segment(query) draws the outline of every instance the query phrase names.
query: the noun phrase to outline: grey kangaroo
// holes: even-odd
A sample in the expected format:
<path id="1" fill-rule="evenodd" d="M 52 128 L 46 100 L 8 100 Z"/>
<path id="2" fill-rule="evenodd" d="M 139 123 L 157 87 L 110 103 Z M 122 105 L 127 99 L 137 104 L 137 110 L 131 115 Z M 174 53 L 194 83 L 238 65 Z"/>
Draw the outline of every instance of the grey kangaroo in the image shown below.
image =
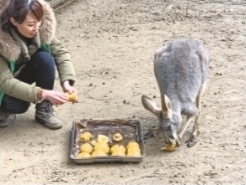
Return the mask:
<path id="1" fill-rule="evenodd" d="M 195 122 L 187 146 L 190 147 L 196 143 L 196 138 L 199 134 L 199 130 L 201 106 L 201 98 L 206 85 L 206 81 L 208 73 L 210 59 L 207 51 L 198 40 L 184 39 L 179 39 L 173 41 L 166 46 L 159 49 L 155 52 L 154 63 L 154 70 L 160 92 L 162 109 L 158 108 L 155 102 L 144 94 L 142 97 L 142 103 L 145 108 L 157 116 L 159 120 L 159 131 L 163 132 L 165 143 L 170 144 L 174 143 L 179 146 L 183 135 L 188 127 L 193 117 L 195 117 Z M 182 115 L 186 115 L 186 120 L 181 129 L 182 121 Z"/>

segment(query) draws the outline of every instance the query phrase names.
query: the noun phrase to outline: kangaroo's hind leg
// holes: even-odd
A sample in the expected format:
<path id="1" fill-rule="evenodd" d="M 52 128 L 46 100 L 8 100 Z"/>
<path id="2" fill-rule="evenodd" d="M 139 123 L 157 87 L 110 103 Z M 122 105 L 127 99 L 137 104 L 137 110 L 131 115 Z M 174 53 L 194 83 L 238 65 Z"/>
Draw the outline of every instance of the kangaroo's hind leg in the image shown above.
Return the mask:
<path id="1" fill-rule="evenodd" d="M 194 124 L 192 133 L 188 141 L 186 142 L 188 142 L 187 146 L 190 147 L 194 146 L 194 145 L 197 141 L 196 139 L 200 132 L 199 129 L 201 113 L 201 102 L 202 96 L 206 87 L 207 81 L 205 81 L 201 87 L 199 91 L 198 95 L 196 99 L 196 105 L 198 109 L 198 113 L 195 119 L 195 123 Z"/>

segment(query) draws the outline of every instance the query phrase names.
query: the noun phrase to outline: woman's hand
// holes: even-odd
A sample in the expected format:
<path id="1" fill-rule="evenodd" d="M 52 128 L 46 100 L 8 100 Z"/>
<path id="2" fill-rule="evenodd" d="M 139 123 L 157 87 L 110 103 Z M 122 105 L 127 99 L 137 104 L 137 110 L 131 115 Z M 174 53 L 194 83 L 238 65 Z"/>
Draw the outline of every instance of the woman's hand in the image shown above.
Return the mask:
<path id="1" fill-rule="evenodd" d="M 63 90 L 64 92 L 73 93 L 77 94 L 77 90 L 72 86 L 70 85 L 69 81 L 64 81 L 62 85 Z"/>
<path id="2" fill-rule="evenodd" d="M 69 102 L 69 100 L 65 93 L 59 91 L 51 90 L 43 90 L 42 96 L 42 100 L 43 99 L 49 100 L 52 104 L 57 105 L 61 105 L 65 103 Z"/>

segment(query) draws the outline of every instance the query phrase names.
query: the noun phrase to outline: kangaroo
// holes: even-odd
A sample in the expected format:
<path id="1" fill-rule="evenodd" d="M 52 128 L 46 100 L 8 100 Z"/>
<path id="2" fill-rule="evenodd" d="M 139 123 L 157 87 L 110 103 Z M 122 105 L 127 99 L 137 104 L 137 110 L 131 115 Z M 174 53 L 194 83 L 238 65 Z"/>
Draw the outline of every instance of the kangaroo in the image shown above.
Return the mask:
<path id="1" fill-rule="evenodd" d="M 195 117 L 195 122 L 187 146 L 190 147 L 196 143 L 196 139 L 199 134 L 199 128 L 201 112 L 201 98 L 205 88 L 208 74 L 210 58 L 207 51 L 199 41 L 190 39 L 178 39 L 171 42 L 165 47 L 160 48 L 155 52 L 154 61 L 154 69 L 155 75 L 160 91 L 162 108 L 160 109 L 152 99 L 144 95 L 142 97 L 142 103 L 145 108 L 157 116 L 159 120 L 159 131 L 163 132 L 165 143 L 170 144 L 174 143 L 178 146 L 180 146 L 180 140 L 187 129 L 193 117 Z M 186 115 L 186 121 L 181 129 L 182 121 L 182 115 Z"/>

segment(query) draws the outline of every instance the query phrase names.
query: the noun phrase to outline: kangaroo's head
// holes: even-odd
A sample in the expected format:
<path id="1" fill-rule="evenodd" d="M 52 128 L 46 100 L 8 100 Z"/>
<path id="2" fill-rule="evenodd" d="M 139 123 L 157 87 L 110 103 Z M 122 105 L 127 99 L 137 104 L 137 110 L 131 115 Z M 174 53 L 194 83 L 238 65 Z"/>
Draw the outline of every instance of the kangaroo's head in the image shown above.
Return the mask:
<path id="1" fill-rule="evenodd" d="M 177 120 L 173 118 L 172 104 L 168 97 L 165 95 L 161 95 L 161 99 L 162 109 L 159 108 L 153 100 L 148 97 L 144 95 L 142 97 L 142 103 L 145 108 L 154 114 L 158 117 L 160 130 L 162 131 L 165 141 L 167 144 L 176 143 L 178 146 L 179 144 L 178 136 L 177 134 L 180 124 L 181 124 L 179 120 L 177 123 Z"/>

